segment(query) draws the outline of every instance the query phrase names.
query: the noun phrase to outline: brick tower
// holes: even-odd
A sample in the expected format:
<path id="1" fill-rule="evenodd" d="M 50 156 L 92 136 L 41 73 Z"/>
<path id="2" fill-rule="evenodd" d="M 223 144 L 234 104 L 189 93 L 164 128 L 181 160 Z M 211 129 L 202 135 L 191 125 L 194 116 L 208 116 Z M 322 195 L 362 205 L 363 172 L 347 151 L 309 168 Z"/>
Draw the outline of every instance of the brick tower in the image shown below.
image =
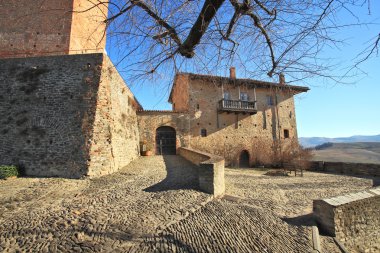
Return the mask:
<path id="1" fill-rule="evenodd" d="M 103 52 L 105 45 L 105 26 L 104 21 L 107 15 L 108 9 L 106 5 L 101 5 L 94 7 L 93 1 L 85 0 L 6 0 L 0 2 L 0 58 L 14 58 L 32 56 L 75 54 Z"/>

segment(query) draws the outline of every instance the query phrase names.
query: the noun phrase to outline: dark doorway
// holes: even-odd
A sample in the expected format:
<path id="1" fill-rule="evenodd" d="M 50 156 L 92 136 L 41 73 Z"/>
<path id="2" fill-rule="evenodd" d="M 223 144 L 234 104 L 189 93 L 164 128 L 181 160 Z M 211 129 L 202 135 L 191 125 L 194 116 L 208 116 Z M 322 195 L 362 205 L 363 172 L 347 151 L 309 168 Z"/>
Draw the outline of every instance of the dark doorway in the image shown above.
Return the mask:
<path id="1" fill-rule="evenodd" d="M 156 129 L 156 145 L 157 149 L 156 150 L 156 154 L 161 155 L 175 155 L 176 153 L 176 132 L 174 128 L 167 126 L 163 126 Z"/>
<path id="2" fill-rule="evenodd" d="M 243 150 L 240 154 L 239 161 L 239 167 L 242 168 L 248 168 L 249 166 L 249 159 L 250 161 L 249 152 L 247 150 Z"/>

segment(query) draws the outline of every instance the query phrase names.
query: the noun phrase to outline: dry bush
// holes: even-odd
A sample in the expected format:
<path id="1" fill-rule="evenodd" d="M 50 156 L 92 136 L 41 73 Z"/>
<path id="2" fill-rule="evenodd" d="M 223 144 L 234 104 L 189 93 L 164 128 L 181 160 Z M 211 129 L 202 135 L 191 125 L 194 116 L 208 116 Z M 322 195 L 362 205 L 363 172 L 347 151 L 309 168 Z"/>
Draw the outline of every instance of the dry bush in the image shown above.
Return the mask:
<path id="1" fill-rule="evenodd" d="M 291 170 L 299 171 L 301 171 L 301 175 L 303 175 L 303 171 L 306 170 L 310 169 L 311 165 L 312 153 L 310 149 L 306 149 L 299 145 L 297 141 L 296 140 L 292 140 L 290 144 L 285 147 L 282 151 L 280 157 L 280 162 L 281 164 L 284 168 L 285 169 L 289 168 Z"/>

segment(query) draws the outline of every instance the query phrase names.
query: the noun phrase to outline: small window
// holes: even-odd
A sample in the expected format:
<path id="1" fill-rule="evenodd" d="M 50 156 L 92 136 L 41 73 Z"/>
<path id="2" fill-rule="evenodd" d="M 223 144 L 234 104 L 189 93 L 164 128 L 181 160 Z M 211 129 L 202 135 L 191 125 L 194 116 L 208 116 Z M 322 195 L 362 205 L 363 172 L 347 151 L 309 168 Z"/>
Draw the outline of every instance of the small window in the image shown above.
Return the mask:
<path id="1" fill-rule="evenodd" d="M 290 111 L 289 114 L 289 118 L 292 118 L 292 111 Z"/>
<path id="2" fill-rule="evenodd" d="M 267 105 L 271 105 L 270 106 L 274 105 L 273 96 L 267 95 Z"/>
<path id="3" fill-rule="evenodd" d="M 284 138 L 289 138 L 289 130 L 285 129 L 284 130 Z"/>
<path id="4" fill-rule="evenodd" d="M 265 110 L 263 113 L 263 129 L 267 129 L 267 120 Z"/>
<path id="5" fill-rule="evenodd" d="M 196 107 L 198 111 L 200 108 L 199 104 L 198 103 Z"/>
<path id="6" fill-rule="evenodd" d="M 201 129 L 201 137 L 206 137 L 207 135 L 207 130 L 205 129 Z"/>
<path id="7" fill-rule="evenodd" d="M 225 91 L 223 95 L 223 98 L 226 100 L 231 100 L 231 97 L 229 92 Z"/>
<path id="8" fill-rule="evenodd" d="M 249 100 L 248 93 L 244 92 L 241 92 L 240 95 L 240 100 L 243 101 L 248 101 Z"/>

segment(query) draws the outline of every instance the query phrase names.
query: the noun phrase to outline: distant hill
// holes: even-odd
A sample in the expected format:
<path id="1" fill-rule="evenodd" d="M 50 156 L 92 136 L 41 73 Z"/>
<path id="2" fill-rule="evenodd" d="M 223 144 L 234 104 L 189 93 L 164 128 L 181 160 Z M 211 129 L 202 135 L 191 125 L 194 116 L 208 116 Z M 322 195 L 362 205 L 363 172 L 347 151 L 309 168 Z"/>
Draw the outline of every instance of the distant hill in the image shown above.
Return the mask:
<path id="1" fill-rule="evenodd" d="M 313 160 L 318 161 L 342 162 L 363 163 L 373 163 L 380 164 L 380 142 L 358 142 L 356 143 L 329 143 L 321 145 L 316 147 L 317 149 L 312 151 L 314 156 L 313 155 Z"/>
<path id="2" fill-rule="evenodd" d="M 364 142 L 380 142 L 380 134 L 378 135 L 367 136 L 361 135 L 357 135 L 349 137 L 328 138 L 324 137 L 300 137 L 299 140 L 300 144 L 305 147 L 314 147 L 321 144 L 329 142 L 334 143 L 343 143 Z"/>

